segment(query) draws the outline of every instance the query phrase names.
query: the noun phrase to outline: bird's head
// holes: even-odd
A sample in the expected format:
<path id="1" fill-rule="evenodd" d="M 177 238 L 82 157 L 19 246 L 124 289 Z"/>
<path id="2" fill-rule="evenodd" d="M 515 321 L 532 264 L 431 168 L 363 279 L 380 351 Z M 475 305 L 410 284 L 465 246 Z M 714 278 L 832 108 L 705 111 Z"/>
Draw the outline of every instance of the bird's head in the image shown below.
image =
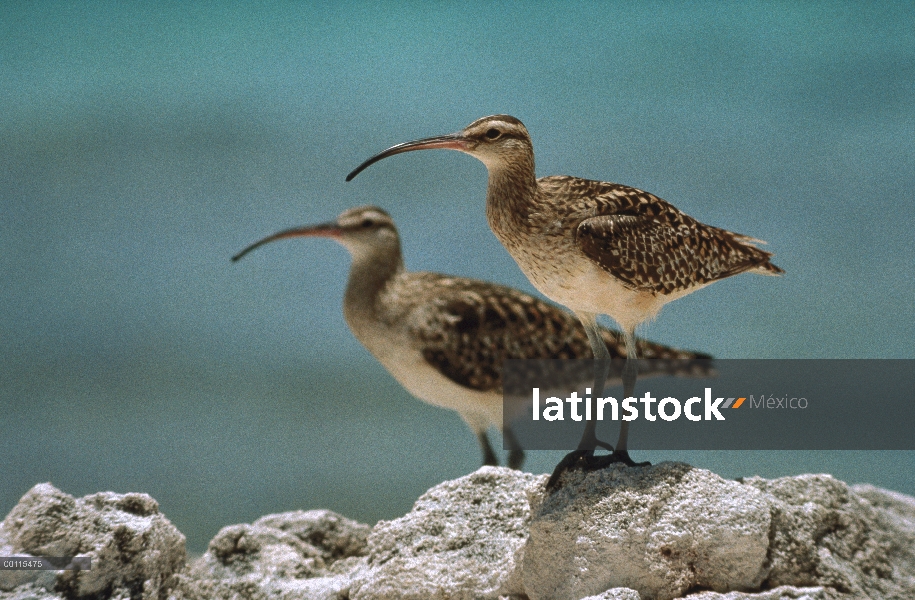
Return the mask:
<path id="1" fill-rule="evenodd" d="M 332 222 L 286 229 L 264 238 L 250 245 L 231 258 L 236 262 L 245 255 L 258 247 L 277 240 L 298 237 L 322 237 L 331 238 L 347 248 L 355 260 L 371 257 L 378 254 L 393 255 L 399 260 L 400 246 L 398 234 L 392 218 L 382 209 L 372 205 L 347 210 L 340 214 L 336 220 Z"/>
<path id="2" fill-rule="evenodd" d="M 483 162 L 491 172 L 516 164 L 533 165 L 533 148 L 529 134 L 522 122 L 514 117 L 507 115 L 493 115 L 476 120 L 461 131 L 455 133 L 412 141 L 393 146 L 368 159 L 348 175 L 346 180 L 350 181 L 363 170 L 372 164 L 386 157 L 410 151 L 430 149 L 450 149 L 467 153 Z"/>

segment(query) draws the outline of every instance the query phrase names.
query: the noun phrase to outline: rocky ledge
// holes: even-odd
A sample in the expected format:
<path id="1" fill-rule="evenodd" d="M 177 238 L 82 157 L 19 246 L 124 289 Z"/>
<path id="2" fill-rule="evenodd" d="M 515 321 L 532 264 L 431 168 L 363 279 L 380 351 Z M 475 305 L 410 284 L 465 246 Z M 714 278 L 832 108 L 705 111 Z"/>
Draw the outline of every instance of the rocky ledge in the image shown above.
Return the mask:
<path id="1" fill-rule="evenodd" d="M 252 523 L 223 527 L 201 558 L 186 564 L 183 535 L 159 512 L 157 503 L 147 495 L 102 493 L 74 499 L 46 483 L 33 487 L 0 525 L 0 555 L 39 556 L 87 555 L 93 559 L 91 571 L 0 571 L 0 599 L 33 600 L 94 599 L 359 599 L 382 598 L 447 599 L 654 599 L 733 600 L 737 599 L 915 599 L 915 498 L 865 485 L 850 486 L 827 475 L 806 475 L 769 480 L 755 477 L 734 482 L 679 462 L 640 468 L 617 467 L 591 473 L 569 472 L 558 492 L 545 493 L 546 478 L 492 466 L 429 489 L 406 516 L 369 527 L 326 510 L 298 511 L 266 516 Z"/>

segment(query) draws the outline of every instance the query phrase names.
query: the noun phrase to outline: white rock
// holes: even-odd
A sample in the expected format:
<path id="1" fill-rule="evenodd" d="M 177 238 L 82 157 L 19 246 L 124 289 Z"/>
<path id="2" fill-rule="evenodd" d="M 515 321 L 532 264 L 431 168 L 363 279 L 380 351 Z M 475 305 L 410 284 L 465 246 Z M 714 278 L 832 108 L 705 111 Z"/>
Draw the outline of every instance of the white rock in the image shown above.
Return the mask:
<path id="1" fill-rule="evenodd" d="M 600 594 L 586 597 L 580 600 L 641 600 L 640 595 L 638 592 L 629 588 L 618 587 L 607 590 Z"/>
<path id="2" fill-rule="evenodd" d="M 46 591 L 51 590 L 65 597 L 112 597 L 159 598 L 172 582 L 173 574 L 183 567 L 185 559 L 185 538 L 159 511 L 157 502 L 146 494 L 119 494 L 103 492 L 76 499 L 47 483 L 36 485 L 26 493 L 0 525 L 0 548 L 4 553 L 56 557 L 80 555 L 91 557 L 91 569 L 76 571 L 0 571 L 0 589 L 11 592 L 6 598 L 58 597 Z"/>
<path id="3" fill-rule="evenodd" d="M 650 467 L 630 468 L 620 465 L 598 471 L 566 473 L 561 490 L 540 497 L 535 507 L 524 562 L 524 587 L 531 599 L 579 599 L 617 586 L 636 589 L 645 600 L 675 598 L 694 588 L 722 591 L 757 589 L 767 574 L 766 562 L 771 519 L 767 496 L 755 488 L 721 478 L 711 472 L 680 463 L 664 463 Z"/>
<path id="4" fill-rule="evenodd" d="M 347 596 L 352 574 L 364 565 L 369 527 L 326 510 L 295 511 L 262 517 L 253 523 L 224 527 L 212 540 L 206 553 L 178 577 L 178 584 L 172 593 L 172 599 L 205 600 L 213 598 L 237 598 L 247 600 L 268 599 L 313 599 L 330 600 Z"/>
<path id="5" fill-rule="evenodd" d="M 791 586 L 780 586 L 780 587 L 762 592 L 755 593 L 731 592 L 725 594 L 708 591 L 689 595 L 687 600 L 829 600 L 840 597 L 821 587 L 799 588 Z"/>
<path id="6" fill-rule="evenodd" d="M 4 600 L 65 600 L 63 596 L 47 590 L 45 586 L 40 583 L 34 582 L 20 585 L 11 591 L 5 592 L 0 592 L 0 597 Z"/>
<path id="7" fill-rule="evenodd" d="M 764 586 L 824 586 L 855 598 L 915 598 L 915 498 L 867 486 L 852 488 L 828 475 L 801 475 L 770 480 L 755 477 L 744 479 L 745 483 L 767 493 L 771 498 L 773 525 L 770 547 L 771 568 Z"/>
<path id="8" fill-rule="evenodd" d="M 206 554 L 178 574 L 171 575 L 184 558 L 183 538 L 160 513 L 153 499 L 141 494 L 98 494 L 77 500 L 44 483 L 28 493 L 0 526 L 0 553 L 27 552 L 33 555 L 66 555 L 89 547 L 94 571 L 81 573 L 0 571 L 0 600 L 74 600 L 81 595 L 95 600 L 148 598 L 252 600 L 360 600 L 368 598 L 480 598 L 524 600 L 553 597 L 594 600 L 626 600 L 685 597 L 691 600 L 912 600 L 915 596 L 915 498 L 869 486 L 850 487 L 826 474 L 729 482 L 707 471 L 672 462 L 643 469 L 612 468 L 600 472 L 567 474 L 560 491 L 546 495 L 545 478 L 491 466 L 428 490 L 405 517 L 368 527 L 327 511 L 298 511 L 263 517 L 253 523 L 226 527 L 213 539 Z"/>
<path id="9" fill-rule="evenodd" d="M 368 569 L 356 574 L 350 591 L 352 600 L 391 598 L 432 600 L 437 599 L 483 599 L 522 593 L 519 567 L 530 520 L 530 508 L 527 491 L 542 488 L 547 478 L 500 467 L 483 467 L 470 475 L 434 486 L 419 498 L 411 512 L 398 520 L 378 522 L 370 535 Z"/>

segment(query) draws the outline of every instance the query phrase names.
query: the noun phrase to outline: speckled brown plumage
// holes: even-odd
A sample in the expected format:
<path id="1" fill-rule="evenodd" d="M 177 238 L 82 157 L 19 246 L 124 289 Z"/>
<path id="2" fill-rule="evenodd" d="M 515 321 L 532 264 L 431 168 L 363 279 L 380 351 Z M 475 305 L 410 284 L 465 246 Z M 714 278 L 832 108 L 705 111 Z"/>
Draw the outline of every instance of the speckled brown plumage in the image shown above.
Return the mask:
<path id="1" fill-rule="evenodd" d="M 531 281 L 544 295 L 572 309 L 587 321 L 594 314 L 609 314 L 630 334 L 642 322 L 654 316 L 663 304 L 718 280 L 746 271 L 774 275 L 783 272 L 769 261 L 771 254 L 754 246 L 760 241 L 701 223 L 651 193 L 619 184 L 566 176 L 536 178 L 533 144 L 523 122 L 507 114 L 480 118 L 457 133 L 398 144 L 367 160 L 347 177 L 348 181 L 372 163 L 391 155 L 420 149 L 443 148 L 463 151 L 483 161 L 489 172 L 486 209 L 489 226 Z"/>
<path id="2" fill-rule="evenodd" d="M 465 387 L 482 391 L 502 392 L 502 365 L 506 359 L 591 359 L 593 354 L 581 323 L 568 311 L 511 288 L 473 279 L 449 277 L 431 273 L 406 272 L 393 279 L 390 286 L 407 288 L 408 293 L 429 301 L 431 310 L 416 309 L 424 314 L 424 319 L 410 331 L 419 342 L 423 358 L 443 375 Z M 676 349 L 642 340 L 638 344 L 638 352 L 643 358 L 664 359 L 688 359 L 707 356 Z M 622 334 L 602 327 L 602 335 L 612 358 L 626 358 L 626 349 Z M 646 376 L 652 375 L 656 369 L 666 369 L 663 364 L 646 361 L 643 368 Z"/>
<path id="3" fill-rule="evenodd" d="M 756 247 L 759 240 L 700 223 L 654 195 L 625 185 L 566 176 L 536 178 L 533 143 L 523 122 L 508 115 L 495 115 L 478 119 L 459 132 L 398 144 L 369 158 L 347 176 L 347 182 L 374 162 L 399 153 L 428 149 L 450 149 L 470 154 L 485 164 L 489 175 L 485 205 L 488 225 L 540 293 L 574 311 L 585 328 L 595 358 L 607 359 L 596 324 L 595 315 L 607 314 L 622 327 L 631 360 L 636 353 L 635 327 L 657 315 L 663 305 L 716 281 L 745 271 L 774 276 L 784 272 L 770 262 L 771 254 Z M 592 423 L 587 424 L 578 453 L 567 457 L 572 465 L 591 456 L 597 444 Z M 626 449 L 628 424 L 624 421 L 613 459 L 633 464 Z M 636 377 L 635 362 L 624 373 L 624 394 L 633 393 Z M 603 387 L 599 374 L 593 387 Z"/>
<path id="4" fill-rule="evenodd" d="M 253 244 L 237 255 L 235 260 L 267 242 L 298 236 L 330 237 L 348 248 L 353 258 L 343 304 L 344 317 L 354 335 L 410 393 L 428 403 L 456 410 L 478 436 L 488 465 L 495 460 L 485 432 L 490 425 L 502 428 L 502 362 L 508 359 L 592 358 L 589 342 L 580 321 L 563 309 L 512 288 L 478 280 L 426 272 L 408 272 L 403 265 L 399 237 L 392 218 L 380 208 L 369 206 L 344 211 L 334 223 L 284 230 Z M 640 342 L 639 351 L 646 358 L 685 359 L 709 357 L 648 342 Z M 685 362 L 646 361 L 645 374 L 698 374 Z M 620 358 L 627 356 L 622 334 L 605 328 L 601 332 L 611 357 Z M 514 446 L 508 464 L 518 467 L 524 452 Z M 510 446 L 513 442 L 510 431 L 504 431 Z M 582 382 L 594 372 L 586 369 Z M 708 365 L 699 366 L 707 372 Z"/>
<path id="5" fill-rule="evenodd" d="M 574 229 L 574 239 L 584 254 L 631 289 L 666 294 L 705 284 L 755 268 L 762 268 L 776 275 L 784 271 L 768 262 L 772 254 L 754 246 L 752 238 L 700 223 L 654 195 L 634 188 L 617 184 L 579 179 L 564 175 L 538 179 L 539 186 L 556 194 L 593 199 L 592 216 L 582 219 Z"/>
<path id="6" fill-rule="evenodd" d="M 566 296 L 550 293 L 563 285 L 562 281 L 586 270 L 586 262 L 593 263 L 629 291 L 649 293 L 661 303 L 715 281 L 747 271 L 776 275 L 784 271 L 770 262 L 771 253 L 757 247 L 759 240 L 701 223 L 655 195 L 629 186 L 568 176 L 552 176 L 536 179 L 533 186 L 520 183 L 533 176 L 533 161 L 526 158 L 491 172 L 487 204 L 487 213 L 491 227 L 531 280 L 545 294 L 574 309 L 616 315 L 613 310 L 596 310 L 592 307 L 578 306 Z M 617 320 L 626 327 L 631 320 L 624 317 Z M 654 315 L 647 311 L 643 319 Z"/>

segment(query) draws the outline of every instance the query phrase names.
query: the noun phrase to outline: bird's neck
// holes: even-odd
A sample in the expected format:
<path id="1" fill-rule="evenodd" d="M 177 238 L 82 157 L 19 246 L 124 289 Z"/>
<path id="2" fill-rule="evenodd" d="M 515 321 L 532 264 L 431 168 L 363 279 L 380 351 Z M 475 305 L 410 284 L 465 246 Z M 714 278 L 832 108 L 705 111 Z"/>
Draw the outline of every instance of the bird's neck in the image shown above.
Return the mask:
<path id="1" fill-rule="evenodd" d="M 537 185 L 533 153 L 496 165 L 488 165 L 489 177 L 487 196 L 487 219 L 492 230 L 501 240 L 505 232 L 516 231 L 527 221 L 527 216 L 531 211 L 537 198 Z"/>
<path id="2" fill-rule="evenodd" d="M 378 298 L 390 281 L 405 269 L 399 248 L 382 251 L 370 251 L 365 253 L 353 252 L 353 258 L 344 299 L 344 317 L 351 328 L 355 331 L 375 319 L 378 308 Z"/>

